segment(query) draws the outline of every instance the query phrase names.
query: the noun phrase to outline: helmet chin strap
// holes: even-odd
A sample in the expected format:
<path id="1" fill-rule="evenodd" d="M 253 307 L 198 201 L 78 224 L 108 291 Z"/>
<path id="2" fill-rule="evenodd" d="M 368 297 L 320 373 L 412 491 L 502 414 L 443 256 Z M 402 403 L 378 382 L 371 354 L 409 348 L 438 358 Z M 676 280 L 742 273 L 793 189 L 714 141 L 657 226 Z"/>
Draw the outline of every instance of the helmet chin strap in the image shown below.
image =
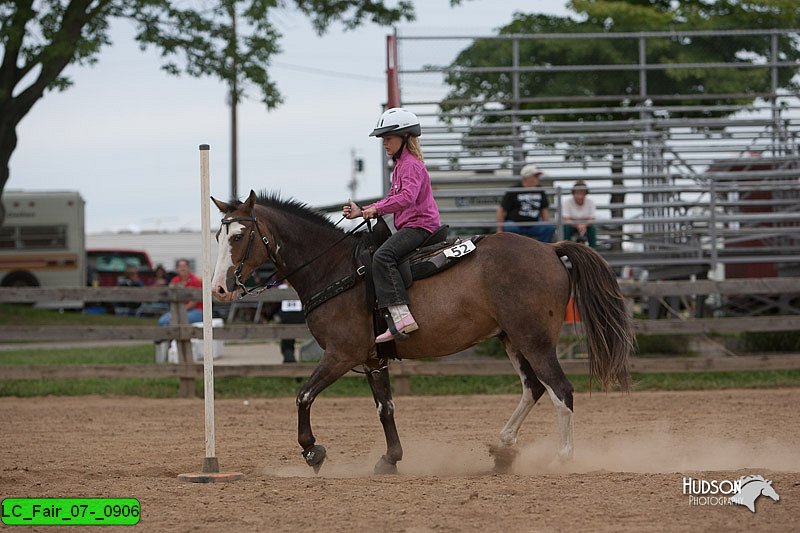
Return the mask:
<path id="1" fill-rule="evenodd" d="M 397 161 L 401 155 L 407 144 L 408 139 L 410 135 L 404 135 L 402 138 L 402 143 L 398 151 L 393 154 L 392 157 L 393 161 Z"/>

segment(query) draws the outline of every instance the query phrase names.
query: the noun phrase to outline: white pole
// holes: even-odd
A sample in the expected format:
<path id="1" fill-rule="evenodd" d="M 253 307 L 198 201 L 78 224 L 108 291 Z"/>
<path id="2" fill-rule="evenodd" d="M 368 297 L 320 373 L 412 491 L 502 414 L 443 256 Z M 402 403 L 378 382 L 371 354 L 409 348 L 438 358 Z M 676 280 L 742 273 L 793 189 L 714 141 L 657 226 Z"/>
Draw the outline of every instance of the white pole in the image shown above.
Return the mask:
<path id="1" fill-rule="evenodd" d="M 211 279 L 212 275 L 211 266 L 209 237 L 211 232 L 209 203 L 210 194 L 209 159 L 209 145 L 203 143 L 200 147 L 200 176 L 202 256 L 202 290 L 203 312 L 203 344 L 205 419 L 205 436 L 206 460 L 204 464 L 204 471 L 209 468 L 219 471 L 215 458 L 214 388 L 213 363 L 213 339 L 212 316 Z"/>
<path id="2" fill-rule="evenodd" d="M 200 147 L 201 214 L 202 252 L 202 267 L 203 331 L 205 422 L 205 441 L 206 455 L 203 461 L 202 473 L 178 474 L 178 479 L 182 481 L 201 483 L 234 481 L 243 478 L 243 474 L 238 472 L 220 473 L 215 451 L 214 400 L 213 347 L 211 281 L 212 274 L 210 256 L 210 207 L 208 203 L 210 198 L 209 159 L 209 145 L 203 143 Z"/>

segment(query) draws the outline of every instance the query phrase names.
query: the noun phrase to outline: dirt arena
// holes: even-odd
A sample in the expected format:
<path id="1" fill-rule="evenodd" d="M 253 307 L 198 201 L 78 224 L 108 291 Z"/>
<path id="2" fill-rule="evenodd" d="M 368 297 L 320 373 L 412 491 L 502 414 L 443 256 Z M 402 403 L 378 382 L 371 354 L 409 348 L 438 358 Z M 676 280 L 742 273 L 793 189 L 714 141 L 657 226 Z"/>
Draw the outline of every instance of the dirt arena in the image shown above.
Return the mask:
<path id="1" fill-rule="evenodd" d="M 192 484 L 176 481 L 177 474 L 199 470 L 203 455 L 203 401 L 89 397 L 71 398 L 0 399 L 1 448 L 0 461 L 0 497 L 136 497 L 142 505 L 141 531 L 417 531 L 796 531 L 800 512 L 800 389 L 576 395 L 576 459 L 565 468 L 553 462 L 557 449 L 556 413 L 548 400 L 536 405 L 520 434 L 520 454 L 512 474 L 494 475 L 487 449 L 518 402 L 516 396 L 397 397 L 397 422 L 406 453 L 397 476 L 373 477 L 370 470 L 384 449 L 382 432 L 370 398 L 319 398 L 312 414 L 317 440 L 328 448 L 329 458 L 318 476 L 304 465 L 295 440 L 296 424 L 293 398 L 217 401 L 217 448 L 222 470 L 244 472 L 245 480 L 227 484 Z M 691 506 L 682 491 L 682 478 L 737 479 L 746 474 L 761 474 L 772 481 L 781 501 L 759 497 L 754 514 L 743 506 Z"/>

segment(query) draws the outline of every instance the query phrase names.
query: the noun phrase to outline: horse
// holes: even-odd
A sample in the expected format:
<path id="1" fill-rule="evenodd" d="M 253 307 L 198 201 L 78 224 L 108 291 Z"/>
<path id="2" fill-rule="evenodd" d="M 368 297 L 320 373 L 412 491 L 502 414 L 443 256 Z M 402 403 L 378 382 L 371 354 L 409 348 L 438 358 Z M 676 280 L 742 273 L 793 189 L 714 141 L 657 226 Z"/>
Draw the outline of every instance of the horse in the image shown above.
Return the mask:
<path id="1" fill-rule="evenodd" d="M 600 381 L 604 389 L 614 385 L 627 391 L 630 381 L 628 358 L 634 343 L 632 322 L 614 273 L 600 255 L 585 245 L 568 242 L 546 244 L 513 233 L 488 234 L 477 242 L 477 249 L 453 266 L 433 276 L 413 282 L 409 290 L 410 305 L 420 329 L 395 343 L 399 359 L 450 356 L 493 336 L 500 339 L 522 385 L 522 398 L 500 433 L 500 444 L 490 447 L 498 471 L 506 471 L 514 460 L 518 430 L 536 402 L 547 392 L 559 415 L 560 437 L 559 458 L 566 461 L 573 457 L 573 388 L 558 363 L 556 348 L 571 293 L 586 331 L 591 379 Z M 259 266 L 271 260 L 305 302 L 339 280 L 357 278 L 353 287 L 322 303 L 306 314 L 308 328 L 325 353 L 297 395 L 298 439 L 306 463 L 318 472 L 328 452 L 317 443 L 311 427 L 311 407 L 318 394 L 353 368 L 364 368 L 385 436 L 387 450 L 374 467 L 375 474 L 395 474 L 403 453 L 394 418 L 394 409 L 387 366 L 377 357 L 372 310 L 365 299 L 365 283 L 353 255 L 368 231 L 348 235 L 322 214 L 297 201 L 252 191 L 244 202 L 212 200 L 223 215 L 217 238 L 219 252 L 210 290 L 217 300 L 232 301 L 245 287 L 244 283 Z"/>
<path id="2" fill-rule="evenodd" d="M 741 487 L 737 493 L 730 498 L 730 502 L 740 505 L 746 506 L 751 512 L 755 513 L 755 502 L 758 497 L 762 495 L 766 496 L 775 501 L 779 501 L 780 497 L 772 486 L 772 480 L 766 480 L 760 475 L 753 475 L 740 478 L 739 482 Z"/>

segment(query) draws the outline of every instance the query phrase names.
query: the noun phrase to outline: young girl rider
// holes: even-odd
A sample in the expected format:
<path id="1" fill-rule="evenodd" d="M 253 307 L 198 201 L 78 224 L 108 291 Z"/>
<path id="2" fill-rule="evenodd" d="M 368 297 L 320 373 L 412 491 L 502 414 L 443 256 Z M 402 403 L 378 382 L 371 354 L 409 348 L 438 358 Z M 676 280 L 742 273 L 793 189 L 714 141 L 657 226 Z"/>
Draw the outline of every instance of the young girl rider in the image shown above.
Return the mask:
<path id="1" fill-rule="evenodd" d="M 408 307 L 409 299 L 397 266 L 398 260 L 420 246 L 440 225 L 438 206 L 433 198 L 430 177 L 425 167 L 418 138 L 421 133 L 420 122 L 416 115 L 402 108 L 390 108 L 382 114 L 376 127 L 369 136 L 381 137 L 385 151 L 394 161 L 390 190 L 385 198 L 361 209 L 350 199 L 343 209 L 343 214 L 348 220 L 360 216 L 367 220 L 385 214 L 393 214 L 396 231 L 375 253 L 373 259 L 373 273 L 376 295 L 379 308 L 386 308 L 390 314 L 396 331 L 402 333 L 409 333 L 419 328 Z M 391 328 L 376 338 L 377 343 L 391 341 L 394 337 Z"/>

